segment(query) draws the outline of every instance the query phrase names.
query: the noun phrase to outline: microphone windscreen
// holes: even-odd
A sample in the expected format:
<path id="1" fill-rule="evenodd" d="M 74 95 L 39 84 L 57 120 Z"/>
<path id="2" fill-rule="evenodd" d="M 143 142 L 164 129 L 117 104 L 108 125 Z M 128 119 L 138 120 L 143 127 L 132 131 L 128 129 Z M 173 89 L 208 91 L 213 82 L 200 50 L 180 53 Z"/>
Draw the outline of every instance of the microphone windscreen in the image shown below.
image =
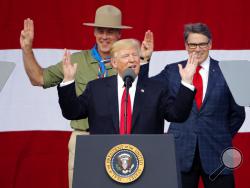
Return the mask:
<path id="1" fill-rule="evenodd" d="M 126 78 L 129 77 L 130 77 L 132 82 L 133 82 L 136 77 L 136 75 L 134 71 L 132 70 L 134 69 L 128 68 L 124 71 L 122 78 L 124 82 Z"/>

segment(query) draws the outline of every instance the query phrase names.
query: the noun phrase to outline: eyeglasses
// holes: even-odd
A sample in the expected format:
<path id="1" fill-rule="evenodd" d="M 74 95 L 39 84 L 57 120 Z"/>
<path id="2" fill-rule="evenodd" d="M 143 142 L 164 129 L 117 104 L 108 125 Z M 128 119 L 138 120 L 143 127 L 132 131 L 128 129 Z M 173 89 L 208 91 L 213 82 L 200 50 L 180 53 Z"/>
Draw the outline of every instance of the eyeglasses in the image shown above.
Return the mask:
<path id="1" fill-rule="evenodd" d="M 188 47 L 191 49 L 196 49 L 198 45 L 201 49 L 204 49 L 208 47 L 209 42 L 203 42 L 201 43 L 187 43 Z"/>

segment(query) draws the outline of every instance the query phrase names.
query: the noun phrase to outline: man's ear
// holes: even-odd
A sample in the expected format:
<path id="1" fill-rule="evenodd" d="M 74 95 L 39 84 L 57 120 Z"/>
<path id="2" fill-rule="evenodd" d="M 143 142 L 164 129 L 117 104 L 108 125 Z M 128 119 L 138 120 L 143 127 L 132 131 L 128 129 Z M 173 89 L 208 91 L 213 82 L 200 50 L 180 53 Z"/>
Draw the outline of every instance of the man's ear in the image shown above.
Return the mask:
<path id="1" fill-rule="evenodd" d="M 186 41 L 185 44 L 185 50 L 188 50 L 188 45 Z"/>
<path id="2" fill-rule="evenodd" d="M 212 40 L 211 40 L 208 45 L 208 49 L 211 50 L 212 48 Z"/>
<path id="3" fill-rule="evenodd" d="M 115 58 L 111 58 L 111 64 L 113 68 L 117 69 L 117 61 L 116 63 Z"/>

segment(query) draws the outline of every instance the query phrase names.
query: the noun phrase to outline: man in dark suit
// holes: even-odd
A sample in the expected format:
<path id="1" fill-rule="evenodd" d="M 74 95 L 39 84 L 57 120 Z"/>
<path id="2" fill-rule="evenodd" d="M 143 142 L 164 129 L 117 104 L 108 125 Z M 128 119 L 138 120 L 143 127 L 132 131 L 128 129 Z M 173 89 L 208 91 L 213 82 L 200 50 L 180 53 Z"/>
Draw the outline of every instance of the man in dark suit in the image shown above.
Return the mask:
<path id="1" fill-rule="evenodd" d="M 78 97 L 75 92 L 74 76 L 76 71 L 76 64 L 72 64 L 69 59 L 70 55 L 67 51 L 63 61 L 64 80 L 58 87 L 59 101 L 63 116 L 68 119 L 79 119 L 88 117 L 90 134 L 128 134 L 132 133 L 141 134 L 159 134 L 164 132 L 164 118 L 169 121 L 180 122 L 185 120 L 188 116 L 191 109 L 194 96 L 192 81 L 197 65 L 197 61 L 195 57 L 191 58 L 184 70 L 180 65 L 179 70 L 182 80 L 178 93 L 175 97 L 169 97 L 166 87 L 160 82 L 149 79 L 141 79 L 137 76 L 140 70 L 140 47 L 139 42 L 133 39 L 125 39 L 114 43 L 111 49 L 111 60 L 112 66 L 117 70 L 118 75 L 96 80 L 89 82 L 83 94 Z M 128 109 L 127 114 L 132 113 L 132 120 L 127 118 L 127 129 L 123 130 L 121 118 L 123 117 L 123 111 L 122 102 L 123 104 L 124 83 L 122 77 L 124 73 L 128 68 L 132 69 L 136 76 L 129 91 L 130 111 Z"/>
<path id="2" fill-rule="evenodd" d="M 234 136 L 243 124 L 245 117 L 245 112 L 243 107 L 238 106 L 235 102 L 218 65 L 219 62 L 209 57 L 209 51 L 212 47 L 212 39 L 211 34 L 207 25 L 200 23 L 186 25 L 184 35 L 185 43 L 185 47 L 189 55 L 196 53 L 198 60 L 198 68 L 194 76 L 193 82 L 196 88 L 196 94 L 192 109 L 188 119 L 182 123 L 171 123 L 168 132 L 174 134 L 176 143 L 176 152 L 179 160 L 182 178 L 182 184 L 183 188 L 197 188 L 200 175 L 206 188 L 219 188 L 223 187 L 228 188 L 234 187 L 234 179 L 232 171 L 226 169 L 214 180 L 210 180 L 209 175 L 221 165 L 221 155 L 227 148 L 232 147 L 232 140 Z M 181 78 L 178 71 L 178 64 L 181 64 L 185 68 L 187 61 L 183 61 L 173 64 L 167 65 L 161 73 L 154 78 L 158 80 L 161 80 L 167 84 L 170 96 L 176 96 L 180 87 L 180 82 Z"/>

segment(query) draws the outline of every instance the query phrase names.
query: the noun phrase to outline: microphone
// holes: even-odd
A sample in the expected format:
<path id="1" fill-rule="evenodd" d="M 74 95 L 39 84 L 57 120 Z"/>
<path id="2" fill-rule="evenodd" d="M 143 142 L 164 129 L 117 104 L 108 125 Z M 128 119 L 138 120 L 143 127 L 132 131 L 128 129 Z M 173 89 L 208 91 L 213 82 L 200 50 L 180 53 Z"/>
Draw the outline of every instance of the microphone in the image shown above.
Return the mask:
<path id="1" fill-rule="evenodd" d="M 128 89 L 132 86 L 133 81 L 135 80 L 136 76 L 135 72 L 132 70 L 134 69 L 128 68 L 124 71 L 123 77 L 122 75 L 122 78 L 124 82 L 125 87 Z"/>
<path id="2" fill-rule="evenodd" d="M 124 72 L 122 78 L 123 79 L 126 91 L 125 99 L 124 112 L 124 124 L 125 134 L 127 134 L 127 111 L 128 97 L 129 89 L 132 85 L 133 81 L 135 80 L 136 76 L 135 72 L 130 68 L 127 68 Z"/>

